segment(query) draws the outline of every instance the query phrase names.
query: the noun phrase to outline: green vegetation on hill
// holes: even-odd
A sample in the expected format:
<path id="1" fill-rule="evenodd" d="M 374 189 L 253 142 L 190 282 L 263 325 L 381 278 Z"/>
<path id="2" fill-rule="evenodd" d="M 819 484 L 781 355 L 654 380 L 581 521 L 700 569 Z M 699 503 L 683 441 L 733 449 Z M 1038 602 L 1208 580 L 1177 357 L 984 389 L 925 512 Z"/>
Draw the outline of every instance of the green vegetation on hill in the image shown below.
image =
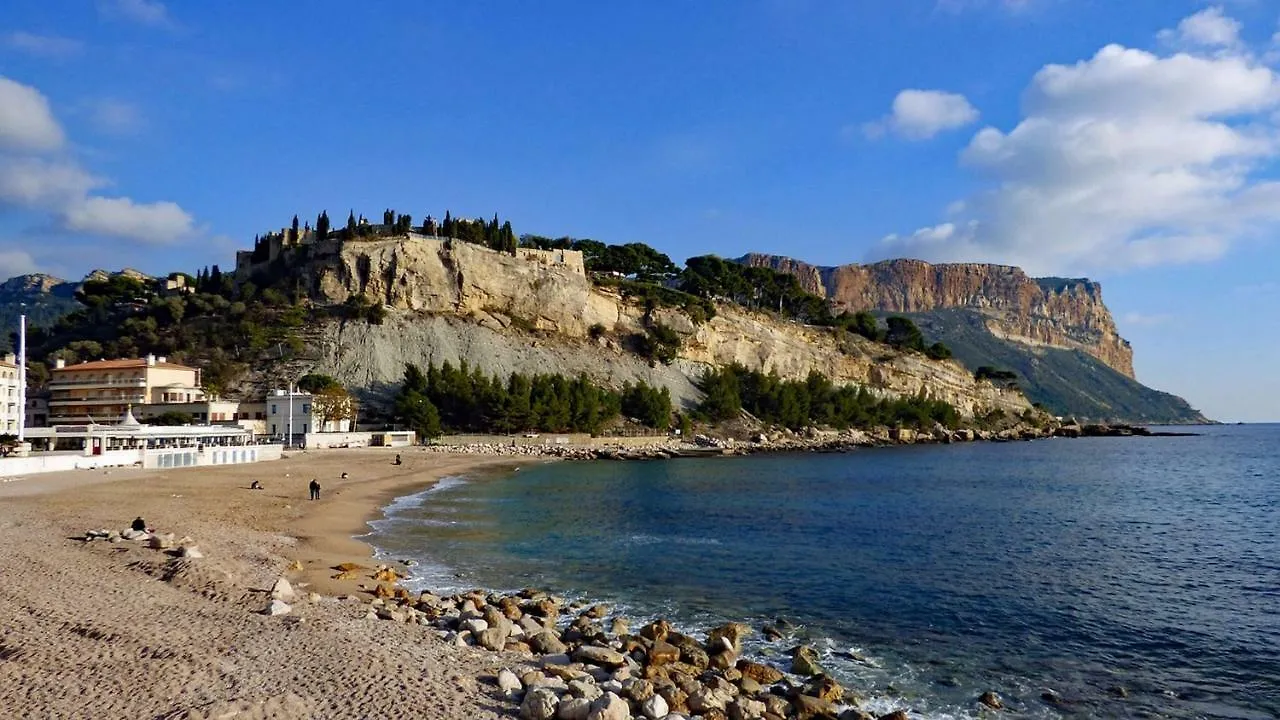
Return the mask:
<path id="1" fill-rule="evenodd" d="M 63 316 L 80 308 L 74 296 L 75 284 L 39 275 L 25 275 L 12 278 L 0 284 L 0 322 L 6 328 L 16 333 L 20 314 L 26 314 L 29 327 L 51 325 Z M 0 335 L 0 351 L 16 351 L 16 343 L 7 332 Z"/>
<path id="2" fill-rule="evenodd" d="M 762 421 L 794 429 L 817 425 L 841 428 L 887 426 L 932 429 L 937 422 L 951 429 L 959 425 L 960 415 L 952 405 L 924 397 L 904 398 L 892 400 L 876 398 L 864 388 L 836 386 L 822 374 L 814 371 L 803 381 L 782 380 L 775 374 L 764 374 L 736 364 L 707 371 L 699 381 L 699 388 L 706 394 L 698 410 L 705 417 L 716 422 L 734 419 L 744 410 Z"/>
<path id="3" fill-rule="evenodd" d="M 163 355 L 202 368 L 206 389 L 216 394 L 251 366 L 286 350 L 295 353 L 304 347 L 300 333 L 313 313 L 296 298 L 271 288 L 260 291 L 250 282 L 238 287 L 216 268 L 198 274 L 195 293 L 163 296 L 149 283 L 123 275 L 85 282 L 76 295 L 79 309 L 61 317 L 48 326 L 30 328 L 28 334 L 31 381 L 38 386 L 47 376 L 48 364 L 61 358 L 69 364 L 102 358 L 140 357 L 149 354 Z"/>
<path id="4" fill-rule="evenodd" d="M 1204 417 L 1180 397 L 1148 388 L 1116 371 L 1084 352 L 1053 348 L 1031 347 L 997 338 L 988 331 L 979 312 L 962 309 L 948 309 L 910 315 L 929 338 L 945 342 L 953 351 L 956 358 L 972 370 L 1000 383 L 1015 383 L 1032 402 L 1039 404 L 1054 415 L 1075 417 L 1080 420 L 1099 421 L 1113 420 L 1150 424 L 1204 422 Z"/>
<path id="5" fill-rule="evenodd" d="M 623 413 L 654 429 L 666 429 L 670 425 L 672 406 L 669 390 L 656 389 L 645 384 L 625 385 L 620 393 L 597 385 L 583 375 L 571 378 L 558 374 L 527 375 L 513 372 L 505 381 L 462 363 L 458 368 L 447 362 L 438 367 L 430 363 L 425 373 L 415 364 L 407 364 L 402 386 L 395 400 L 394 413 L 396 419 L 425 437 L 434 437 L 444 432 L 487 432 L 506 433 L 532 431 L 597 433 L 610 421 Z"/>

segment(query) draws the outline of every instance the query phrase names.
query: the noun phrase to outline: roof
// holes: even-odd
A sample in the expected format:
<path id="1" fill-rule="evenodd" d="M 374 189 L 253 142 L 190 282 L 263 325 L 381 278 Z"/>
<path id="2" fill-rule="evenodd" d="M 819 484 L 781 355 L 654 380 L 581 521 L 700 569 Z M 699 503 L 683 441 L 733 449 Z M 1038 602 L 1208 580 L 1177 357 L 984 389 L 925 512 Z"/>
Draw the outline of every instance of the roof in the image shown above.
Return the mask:
<path id="1" fill-rule="evenodd" d="M 151 367 L 165 369 L 196 370 L 196 368 L 168 362 L 162 363 L 158 362 L 149 366 L 146 359 L 118 359 L 116 360 L 103 360 L 86 362 L 72 365 L 68 365 L 62 368 L 53 368 L 50 372 L 84 371 L 126 369 Z"/>

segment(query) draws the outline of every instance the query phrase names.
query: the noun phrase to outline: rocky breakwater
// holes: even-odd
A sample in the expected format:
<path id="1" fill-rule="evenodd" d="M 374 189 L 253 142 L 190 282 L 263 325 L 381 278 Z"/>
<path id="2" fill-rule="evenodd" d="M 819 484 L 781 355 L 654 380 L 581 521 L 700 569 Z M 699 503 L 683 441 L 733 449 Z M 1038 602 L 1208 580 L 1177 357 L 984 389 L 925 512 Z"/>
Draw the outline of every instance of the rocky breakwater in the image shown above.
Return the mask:
<path id="1" fill-rule="evenodd" d="M 756 631 L 743 623 L 726 623 L 698 637 L 675 629 L 668 621 L 659 619 L 633 631 L 629 620 L 600 605 L 569 604 L 562 598 L 533 589 L 507 595 L 476 591 L 445 597 L 426 591 L 412 597 L 406 590 L 381 585 L 366 617 L 433 627 L 447 643 L 499 652 L 510 664 L 492 679 L 501 695 L 524 720 L 678 720 L 694 717 L 710 720 L 806 720 L 812 718 L 856 720 L 906 720 L 907 708 L 876 716 L 863 709 L 864 699 L 858 692 L 842 686 L 826 672 L 815 649 L 791 642 L 785 622 L 760 628 L 766 643 L 779 648 L 783 662 L 766 662 L 744 657 L 742 642 Z M 975 701 L 975 707 L 996 697 L 990 693 Z"/>
<path id="2" fill-rule="evenodd" d="M 1031 278 L 1019 268 L 992 264 L 932 264 L 916 260 L 890 260 L 868 265 L 849 264 L 836 267 L 818 267 L 786 257 L 750 253 L 739 260 L 743 263 L 794 274 L 807 291 L 828 299 L 836 310 L 873 310 L 909 313 L 951 308 L 967 308 L 982 312 L 988 329 L 999 338 L 1030 345 L 1041 345 L 1083 351 L 1130 378 L 1134 378 L 1131 344 L 1120 336 L 1110 313 L 1103 303 L 1100 284 L 1085 279 Z"/>

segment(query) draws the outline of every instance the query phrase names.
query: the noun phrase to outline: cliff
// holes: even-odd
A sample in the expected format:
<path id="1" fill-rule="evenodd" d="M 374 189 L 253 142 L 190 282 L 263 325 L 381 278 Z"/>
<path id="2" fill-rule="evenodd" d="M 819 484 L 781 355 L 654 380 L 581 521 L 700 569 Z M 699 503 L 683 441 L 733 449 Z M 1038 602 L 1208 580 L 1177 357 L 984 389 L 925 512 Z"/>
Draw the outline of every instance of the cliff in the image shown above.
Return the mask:
<path id="1" fill-rule="evenodd" d="M 508 255 L 470 244 L 413 237 L 350 242 L 313 253 L 300 272 L 308 280 L 315 303 L 338 305 L 357 295 L 378 300 L 390 309 L 383 325 L 335 321 L 321 328 L 317 340 L 320 370 L 374 395 L 389 395 L 400 380 L 405 362 L 466 362 L 494 374 L 533 369 L 586 374 L 614 384 L 637 379 L 670 388 L 674 401 L 689 406 L 700 397 L 693 382 L 706 367 L 734 362 L 789 378 L 802 378 L 815 368 L 839 383 L 856 383 L 884 396 L 925 394 L 951 403 L 967 416 L 997 408 L 1020 413 L 1031 406 L 1024 396 L 979 381 L 958 362 L 929 360 L 920 354 L 900 353 L 858 337 L 780 321 L 731 306 L 720 306 L 716 317 L 698 326 L 676 309 L 655 309 L 652 320 L 672 328 L 682 337 L 681 349 L 674 364 L 654 366 L 624 348 L 628 334 L 644 332 L 646 311 L 607 289 L 594 287 L 581 268 L 580 258 L 569 251 Z"/>
<path id="2" fill-rule="evenodd" d="M 1112 316 L 1103 303 L 1100 284 L 1084 279 L 1032 278 L 1016 267 L 986 264 L 931 264 L 916 260 L 890 260 L 868 265 L 845 265 L 837 267 L 817 267 L 785 257 L 750 253 L 739 260 L 745 264 L 771 268 L 795 275 L 807 291 L 828 299 L 836 310 L 874 310 L 896 313 L 919 313 L 962 307 L 980 312 L 989 331 L 997 337 L 1021 344 L 1082 351 L 1127 377 L 1134 379 L 1132 347 L 1119 335 Z"/>

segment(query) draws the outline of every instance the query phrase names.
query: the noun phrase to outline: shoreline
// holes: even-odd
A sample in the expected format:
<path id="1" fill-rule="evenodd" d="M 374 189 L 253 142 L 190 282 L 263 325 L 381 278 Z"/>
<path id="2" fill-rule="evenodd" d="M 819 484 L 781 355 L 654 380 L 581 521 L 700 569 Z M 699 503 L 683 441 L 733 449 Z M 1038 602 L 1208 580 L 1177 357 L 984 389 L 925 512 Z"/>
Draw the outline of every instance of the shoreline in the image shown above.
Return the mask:
<path id="1" fill-rule="evenodd" d="M 431 717 L 450 720 L 510 718 L 510 706 L 497 697 L 489 679 L 514 660 L 481 650 L 448 646 L 432 628 L 367 620 L 374 548 L 357 537 L 395 496 L 430 486 L 441 477 L 513 466 L 511 458 L 467 456 L 445 457 L 401 449 L 406 465 L 390 465 L 396 451 L 363 449 L 296 453 L 269 463 L 176 469 L 85 470 L 27 476 L 0 486 L 0 563 L 13 578 L 0 586 L 0 613 L 7 619 L 0 640 L 0 716 L 86 717 L 281 718 Z M 136 516 L 156 530 L 155 542 L 104 537 L 127 529 Z M 267 613 L 280 577 L 288 578 L 288 612 L 274 617 Z M 350 561 L 369 569 L 348 580 L 333 581 L 330 566 Z M 307 501 L 307 483 L 315 476 L 322 484 L 321 501 Z M 397 681 L 410 667 L 415 680 L 405 685 Z M 100 528 L 104 539 L 86 538 Z M 299 559 L 302 572 L 288 570 Z M 258 479 L 264 490 L 248 489 Z"/>
<path id="2" fill-rule="evenodd" d="M 322 595 L 336 597 L 361 593 L 369 594 L 374 586 L 367 578 L 335 578 L 335 566 L 345 563 L 368 565 L 376 556 L 377 548 L 364 538 L 371 532 L 370 523 L 384 518 L 386 508 L 399 497 L 422 492 L 434 487 L 445 477 L 503 472 L 538 460 L 524 460 L 486 455 L 448 455 L 446 461 L 423 469 L 424 460 L 441 457 L 402 448 L 399 453 L 386 452 L 389 459 L 392 454 L 401 454 L 406 462 L 398 467 L 389 464 L 390 474 L 374 480 L 338 485 L 332 493 L 322 488 L 321 501 L 285 529 L 298 540 L 297 559 L 304 569 L 288 573 Z M 385 564 L 403 576 L 407 570 L 399 559 L 382 558 L 376 564 Z"/>

